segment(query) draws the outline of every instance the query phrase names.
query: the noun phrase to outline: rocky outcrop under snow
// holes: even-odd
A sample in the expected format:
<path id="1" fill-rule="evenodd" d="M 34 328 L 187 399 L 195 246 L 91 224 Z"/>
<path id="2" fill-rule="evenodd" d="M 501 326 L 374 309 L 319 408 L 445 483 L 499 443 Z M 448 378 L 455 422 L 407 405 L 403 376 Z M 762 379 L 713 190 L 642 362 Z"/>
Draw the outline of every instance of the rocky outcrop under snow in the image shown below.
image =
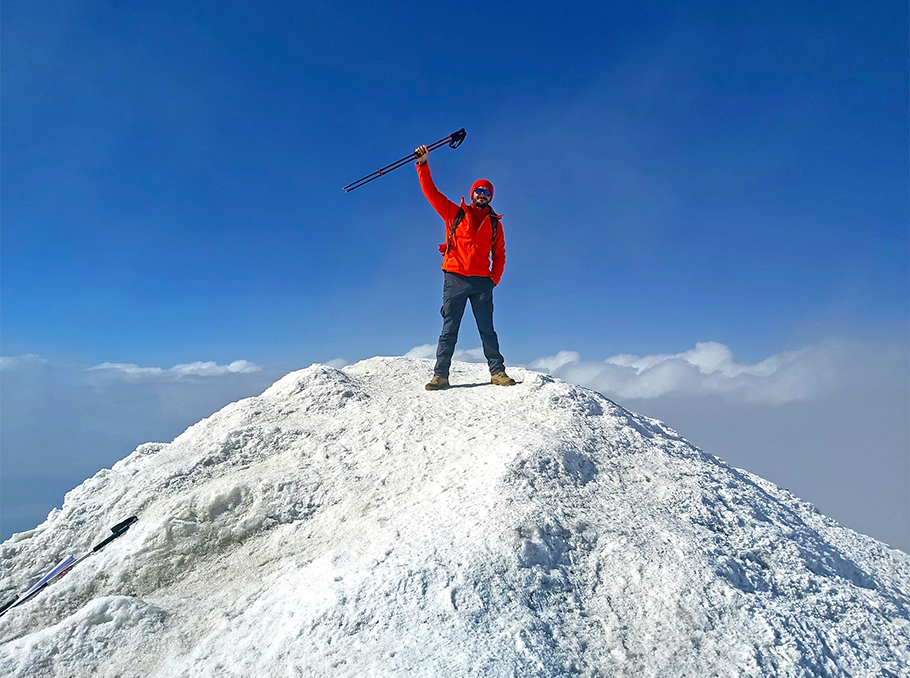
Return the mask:
<path id="1" fill-rule="evenodd" d="M 910 676 L 910 556 L 838 525 L 786 491 L 692 446 L 663 423 L 631 413 L 600 395 L 532 371 L 514 370 L 517 387 L 491 387 L 484 366 L 456 362 L 448 391 L 427 393 L 430 361 L 376 357 L 340 370 L 318 365 L 287 375 L 258 397 L 238 401 L 195 425 L 169 444 L 149 443 L 74 489 L 42 525 L 3 543 L 0 585 L 5 600 L 65 555 L 86 553 L 119 520 L 135 513 L 140 520 L 130 531 L 35 598 L 0 618 L 0 671 L 3 675 L 300 676 Z"/>

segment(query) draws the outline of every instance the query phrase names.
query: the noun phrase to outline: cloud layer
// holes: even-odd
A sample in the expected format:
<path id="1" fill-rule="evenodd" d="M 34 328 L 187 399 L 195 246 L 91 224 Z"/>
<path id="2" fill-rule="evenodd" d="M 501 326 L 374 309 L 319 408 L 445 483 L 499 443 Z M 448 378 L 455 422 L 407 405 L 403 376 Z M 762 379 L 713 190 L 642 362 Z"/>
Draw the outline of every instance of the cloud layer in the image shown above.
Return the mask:
<path id="1" fill-rule="evenodd" d="M 212 361 L 179 364 L 171 368 L 151 367 L 144 367 L 134 364 L 114 363 L 106 362 L 90 368 L 86 371 L 101 371 L 111 374 L 117 374 L 124 377 L 136 379 L 151 378 L 171 378 L 178 379 L 191 376 L 214 377 L 232 374 L 246 374 L 262 371 L 261 367 L 245 360 L 238 360 L 226 365 L 220 365 Z"/>
<path id="2" fill-rule="evenodd" d="M 836 341 L 828 341 L 799 350 L 773 355 L 757 363 L 739 363 L 730 348 L 718 342 L 698 342 L 694 348 L 680 353 L 647 355 L 618 354 L 603 361 L 585 361 L 577 352 L 565 350 L 532 361 L 528 367 L 595 390 L 617 399 L 652 399 L 671 394 L 694 396 L 718 395 L 733 401 L 777 404 L 811 399 L 831 391 L 846 353 Z M 481 348 L 455 351 L 455 359 L 470 362 L 485 362 Z M 434 358 L 436 347 L 429 343 L 408 350 L 405 357 Z"/>
<path id="3" fill-rule="evenodd" d="M 533 361 L 530 367 L 622 399 L 650 399 L 673 393 L 694 396 L 718 395 L 731 400 L 775 404 L 812 399 L 830 391 L 833 386 L 843 354 L 836 342 L 826 342 L 799 350 L 773 355 L 757 363 L 739 363 L 730 348 L 718 342 L 700 342 L 692 349 L 680 353 L 639 356 L 628 354 L 615 355 L 601 362 L 583 361 L 578 353 L 565 351 Z"/>

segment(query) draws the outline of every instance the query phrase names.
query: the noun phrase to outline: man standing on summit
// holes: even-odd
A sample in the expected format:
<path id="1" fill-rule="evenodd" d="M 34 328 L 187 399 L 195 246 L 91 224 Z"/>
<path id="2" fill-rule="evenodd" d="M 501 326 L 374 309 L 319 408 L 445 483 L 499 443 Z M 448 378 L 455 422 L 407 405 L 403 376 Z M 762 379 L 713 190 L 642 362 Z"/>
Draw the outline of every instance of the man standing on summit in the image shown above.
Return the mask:
<path id="1" fill-rule="evenodd" d="M 493 196 L 493 185 L 484 178 L 475 182 L 471 190 L 471 204 L 467 206 L 462 198 L 460 206 L 455 204 L 438 191 L 432 179 L 428 163 L 429 149 L 424 145 L 415 149 L 418 176 L 422 190 L 433 207 L 446 223 L 446 242 L 439 247 L 443 257 L 444 284 L 442 313 L 443 325 L 437 348 L 437 357 L 433 378 L 426 386 L 426 390 L 439 390 L 449 387 L 448 376 L 462 318 L 469 299 L 491 374 L 491 383 L 506 386 L 515 385 L 515 381 L 506 374 L 497 336 L 493 326 L 493 288 L 499 283 L 505 265 L 505 243 L 499 216 L 489 206 Z"/>

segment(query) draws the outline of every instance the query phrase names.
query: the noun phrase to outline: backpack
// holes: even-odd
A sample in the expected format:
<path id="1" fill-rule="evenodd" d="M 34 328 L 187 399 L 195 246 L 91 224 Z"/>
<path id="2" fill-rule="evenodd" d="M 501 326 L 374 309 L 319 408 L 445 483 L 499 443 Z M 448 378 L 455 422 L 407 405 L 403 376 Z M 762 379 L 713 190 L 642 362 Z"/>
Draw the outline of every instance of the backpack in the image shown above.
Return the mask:
<path id="1" fill-rule="evenodd" d="M 463 207 L 460 207 L 449 231 L 445 248 L 443 255 L 447 254 L 453 243 L 455 232 L 458 226 L 463 220 L 465 216 L 465 211 Z M 498 230 L 499 216 L 490 208 L 489 216 L 491 221 L 492 233 L 491 250 L 491 258 L 493 253 Z"/>

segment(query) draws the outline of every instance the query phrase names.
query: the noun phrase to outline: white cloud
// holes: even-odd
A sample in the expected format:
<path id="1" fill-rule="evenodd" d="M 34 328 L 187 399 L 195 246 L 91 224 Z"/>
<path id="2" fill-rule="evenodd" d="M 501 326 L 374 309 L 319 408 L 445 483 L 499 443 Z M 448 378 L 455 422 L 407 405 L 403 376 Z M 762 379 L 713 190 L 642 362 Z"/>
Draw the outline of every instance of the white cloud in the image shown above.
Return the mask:
<path id="1" fill-rule="evenodd" d="M 127 376 L 139 377 L 150 376 L 158 376 L 164 374 L 165 370 L 159 367 L 148 367 L 144 368 L 134 364 L 114 363 L 106 362 L 86 369 L 87 372 L 92 371 L 107 371 L 113 373 L 120 372 Z"/>
<path id="2" fill-rule="evenodd" d="M 720 395 L 738 401 L 780 403 L 810 399 L 829 391 L 833 384 L 839 364 L 844 357 L 837 343 L 829 341 L 799 350 L 773 355 L 757 363 L 737 363 L 731 348 L 717 342 L 700 342 L 692 349 L 680 353 L 639 356 L 627 354 L 615 355 L 601 362 L 583 361 L 578 353 L 565 351 L 536 360 L 529 365 L 533 369 L 546 372 L 565 380 L 595 389 L 607 395 L 625 399 L 650 399 L 673 393 L 695 396 Z"/>
<path id="3" fill-rule="evenodd" d="M 133 379 L 155 378 L 159 377 L 178 379 L 191 376 L 214 377 L 235 374 L 247 374 L 261 371 L 261 367 L 245 360 L 238 360 L 226 365 L 220 365 L 213 361 L 200 361 L 177 365 L 168 369 L 157 367 L 142 367 L 136 364 L 114 363 L 107 362 L 88 368 L 86 372 L 100 372 L 112 375 L 117 375 Z"/>
<path id="4" fill-rule="evenodd" d="M 427 359 L 435 357 L 436 350 L 436 346 L 432 344 L 424 344 L 413 348 L 403 355 L 407 358 L 418 358 Z"/>
<path id="5" fill-rule="evenodd" d="M 457 349 L 454 354 L 454 360 L 476 363 L 481 363 L 486 362 L 482 348 L 474 348 L 465 350 Z M 403 357 L 412 358 L 435 359 L 436 355 L 436 344 L 423 344 L 409 350 Z"/>
<path id="6" fill-rule="evenodd" d="M 533 369 L 549 373 L 553 373 L 561 367 L 568 364 L 581 363 L 581 357 L 577 352 L 561 350 L 554 356 L 541 358 L 533 362 L 530 366 Z"/>
<path id="7" fill-rule="evenodd" d="M 29 354 L 18 356 L 0 356 L 0 370 L 7 370 L 44 365 L 48 365 L 49 361 L 35 354 Z"/>
<path id="8" fill-rule="evenodd" d="M 352 363 L 344 358 L 336 358 L 323 363 L 326 365 L 333 368 L 340 369 Z"/>
<path id="9" fill-rule="evenodd" d="M 250 362 L 243 360 L 238 360 L 226 365 L 219 365 L 212 361 L 204 362 L 196 362 L 174 366 L 170 371 L 180 375 L 211 376 L 219 376 L 238 373 L 243 374 L 259 372 L 262 368 Z"/>

